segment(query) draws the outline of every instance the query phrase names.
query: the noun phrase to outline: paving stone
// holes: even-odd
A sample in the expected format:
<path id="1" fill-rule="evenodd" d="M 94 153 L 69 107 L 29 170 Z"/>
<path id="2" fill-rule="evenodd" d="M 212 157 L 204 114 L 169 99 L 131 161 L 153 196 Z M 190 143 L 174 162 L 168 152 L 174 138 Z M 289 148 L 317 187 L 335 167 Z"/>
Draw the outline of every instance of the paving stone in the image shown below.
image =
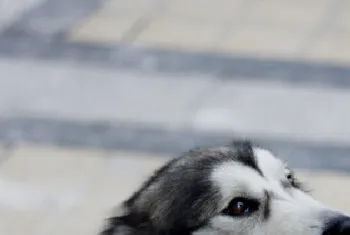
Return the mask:
<path id="1" fill-rule="evenodd" d="M 69 38 L 74 41 L 84 41 L 104 43 L 118 43 L 132 27 L 139 18 L 141 16 L 137 14 L 130 14 L 126 16 L 112 17 L 108 17 L 105 12 L 101 12 L 98 14 L 96 14 L 87 19 L 75 28 L 73 28 Z"/>
<path id="2" fill-rule="evenodd" d="M 0 31 L 1 31 L 12 24 L 14 22 L 19 19 L 22 15 L 24 13 L 28 11 L 37 6 L 43 2 L 43 0 L 1 0 L 0 3 Z"/>
<path id="3" fill-rule="evenodd" d="M 210 96 L 206 96 L 207 101 L 203 104 L 194 117 L 194 128 L 201 130 L 230 133 L 230 131 L 244 137 L 244 136 L 266 138 L 286 138 L 301 141 L 342 143 L 345 144 L 349 143 L 350 135 L 350 127 L 348 126 L 350 115 L 350 111 L 344 109 L 350 101 L 350 94 L 344 90 L 338 90 L 309 87 L 300 87 L 275 83 L 240 82 L 230 83 L 225 82 L 216 90 L 215 95 Z"/>
<path id="4" fill-rule="evenodd" d="M 107 210 L 103 210 L 99 205 L 99 202 L 87 202 L 84 206 L 77 207 L 71 210 L 66 211 L 60 214 L 57 214 L 46 221 L 36 232 L 36 234 L 41 235 L 60 235 L 64 234 L 69 235 L 94 235 L 99 234 L 104 224 L 107 213 Z"/>
<path id="5" fill-rule="evenodd" d="M 51 117 L 75 120 L 104 121 L 114 121 L 148 122 L 173 127 L 183 126 L 187 122 L 192 106 L 200 95 L 211 87 L 213 80 L 209 77 L 175 74 L 171 75 L 148 75 L 137 72 L 127 72 L 84 67 L 55 63 L 40 63 L 20 61 L 13 63 L 9 61 L 3 61 L 0 65 L 0 71 L 6 71 L 6 77 L 0 75 L 0 89 L 7 101 L 2 105 L 2 109 L 9 110 L 8 115 L 24 117 Z M 28 78 L 28 74 L 31 74 L 31 78 L 26 80 L 29 85 L 14 89 L 24 79 Z M 18 92 L 23 89 L 23 94 L 18 98 Z M 5 79 L 11 75 L 11 80 Z"/>
<path id="6" fill-rule="evenodd" d="M 0 141 L 0 168 L 2 163 L 7 157 L 7 151 L 5 146 L 3 142 L 2 144 Z"/>
<path id="7" fill-rule="evenodd" d="M 307 188 L 311 190 L 311 194 L 318 200 L 324 203 L 330 207 L 350 214 L 350 204 L 348 199 L 350 194 L 350 188 L 346 186 L 350 185 L 350 174 L 336 172 L 334 171 L 308 171 L 310 172 L 301 171 L 300 174 L 301 179 L 305 182 Z"/>
<path id="8" fill-rule="evenodd" d="M 265 1 L 254 1 L 251 5 L 250 11 L 244 16 L 248 22 L 258 24 L 256 25 L 264 24 L 277 25 L 286 29 L 303 29 L 310 30 L 314 28 L 323 20 L 326 15 L 329 8 L 332 2 L 328 0 L 323 0 L 316 2 L 312 0 L 301 1 L 273 0 L 269 0 Z"/>
<path id="9" fill-rule="evenodd" d="M 187 21 L 183 21 L 179 20 L 176 21 L 156 19 L 150 23 L 149 27 L 140 33 L 138 37 L 135 41 L 136 44 L 156 46 L 162 48 L 169 48 L 183 50 L 191 50 L 189 51 L 198 50 L 209 50 L 214 47 L 220 32 L 221 28 L 219 24 L 204 24 Z"/>
<path id="10" fill-rule="evenodd" d="M 39 234 L 54 234 L 52 235 L 69 234 L 81 235 L 90 234 L 97 234 L 103 225 L 105 218 L 112 215 L 112 211 L 124 200 L 132 194 L 152 173 L 156 169 L 162 165 L 167 158 L 162 156 L 149 155 L 144 153 L 122 152 L 119 151 L 111 153 L 93 174 L 89 183 L 89 187 L 85 192 L 85 196 L 82 205 L 71 208 L 59 214 L 53 215 Z M 84 216 L 84 220 L 80 219 Z"/>
<path id="11" fill-rule="evenodd" d="M 0 171 L 0 175 L 3 180 L 7 180 L 14 183 L 15 186 L 17 181 L 24 184 L 33 184 L 33 186 L 44 185 L 50 189 L 51 185 L 59 189 L 75 189 L 79 185 L 83 184 L 89 172 L 94 168 L 97 163 L 101 161 L 101 156 L 103 156 L 103 152 L 84 151 L 74 150 L 67 150 L 56 148 L 44 148 L 32 146 L 20 146 L 13 150 L 11 157 L 3 163 Z M 69 187 L 67 187 L 67 182 L 70 182 Z"/>
<path id="12" fill-rule="evenodd" d="M 343 30 L 349 32 L 350 30 L 350 13 L 349 15 L 350 9 L 350 3 L 347 1 L 343 1 L 343 4 L 339 10 L 339 12 L 334 16 L 335 26 L 336 30 L 343 31 Z"/>
<path id="13" fill-rule="evenodd" d="M 23 145 L 16 148 L 12 151 L 11 157 L 4 162 L 0 168 L 0 231 L 12 235 L 21 234 L 25 231 L 29 234 L 36 234 L 47 220 L 53 214 L 73 208 L 82 202 L 83 194 L 83 190 L 86 186 L 91 173 L 98 163 L 103 159 L 104 153 L 88 150 L 79 150 L 32 146 L 27 146 Z"/>
<path id="14" fill-rule="evenodd" d="M 137 19 L 148 14 L 150 14 L 152 9 L 151 5 L 148 7 L 142 7 L 142 3 L 140 7 L 140 5 L 135 3 L 133 6 L 127 7 L 115 7 L 111 4 L 106 4 L 93 15 L 94 18 L 108 18 L 117 22 L 118 20 L 127 19 Z"/>
<path id="15" fill-rule="evenodd" d="M 89 18 L 85 19 L 76 27 L 70 30 L 71 34 L 70 38 L 74 41 L 85 41 L 103 43 L 118 43 L 127 36 L 127 34 L 138 20 L 143 20 L 159 5 L 155 0 L 129 1 L 122 0 L 120 1 L 110 0 L 104 2 L 103 6 L 91 16 Z"/>
<path id="16" fill-rule="evenodd" d="M 0 195 L 4 204 L 18 210 L 28 210 L 45 209 L 57 210 L 75 205 L 79 200 L 82 195 L 82 191 L 87 182 L 89 175 L 92 170 L 101 160 L 102 153 L 88 151 L 68 150 L 53 148 L 44 148 L 33 146 L 21 146 L 13 150 L 11 157 L 4 162 L 0 169 L 0 184 L 2 188 Z"/>
<path id="17" fill-rule="evenodd" d="M 111 206 L 109 205 L 118 203 L 125 199 L 132 193 L 152 174 L 154 170 L 162 166 L 165 162 L 169 160 L 169 156 L 165 156 L 157 154 L 144 153 L 140 152 L 128 152 L 119 151 L 115 152 L 111 152 L 108 157 L 95 173 L 96 176 L 93 182 L 91 182 L 88 193 L 90 200 L 102 200 L 101 204 Z"/>
<path id="18" fill-rule="evenodd" d="M 307 32 L 303 30 L 293 30 L 281 27 L 273 27 L 266 25 L 259 25 L 259 26 L 247 24 L 231 32 L 225 41 L 221 42 L 218 46 L 220 51 L 225 53 L 246 54 L 256 57 L 262 57 L 293 58 L 307 36 Z"/>
<path id="19" fill-rule="evenodd" d="M 15 210 L 6 206 L 1 203 L 0 208 L 0 235 L 15 235 L 32 234 L 36 234 L 37 229 L 42 225 L 43 219 L 49 216 L 50 212 L 47 210 L 40 210 L 40 209 L 33 211 Z M 1 197 L 0 200 L 1 202 Z"/>
<path id="20" fill-rule="evenodd" d="M 118 13 L 122 13 L 124 11 L 128 12 L 133 11 L 138 11 L 143 12 L 149 10 L 151 10 L 159 4 L 159 1 L 155 0 L 105 0 L 104 2 L 103 9 L 105 10 L 109 10 L 112 12 Z"/>
<path id="21" fill-rule="evenodd" d="M 160 15 L 165 17 L 165 18 L 177 20 L 180 19 L 191 22 L 200 22 L 204 24 L 213 22 L 214 23 L 229 23 L 235 15 L 235 11 L 239 9 L 240 5 L 242 4 L 242 0 L 219 0 L 215 1 L 205 0 L 194 0 L 190 1 L 182 0 L 171 0 L 166 3 L 164 8 L 160 13 Z"/>
<path id="22" fill-rule="evenodd" d="M 326 33 L 320 37 L 317 41 L 313 43 L 307 53 L 302 58 L 315 61 L 325 61 L 329 63 L 333 63 L 348 64 L 350 61 L 350 48 L 349 44 L 350 38 L 350 30 L 348 31 L 335 31 Z"/>

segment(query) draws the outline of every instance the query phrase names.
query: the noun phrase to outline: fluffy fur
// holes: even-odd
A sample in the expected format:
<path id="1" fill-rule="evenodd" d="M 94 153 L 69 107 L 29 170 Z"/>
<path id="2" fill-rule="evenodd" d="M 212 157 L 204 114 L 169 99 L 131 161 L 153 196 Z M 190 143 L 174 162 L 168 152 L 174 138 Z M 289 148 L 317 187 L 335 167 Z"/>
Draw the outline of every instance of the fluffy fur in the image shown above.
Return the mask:
<path id="1" fill-rule="evenodd" d="M 227 146 L 214 148 L 196 149 L 172 160 L 156 172 L 138 191 L 122 204 L 115 216 L 109 219 L 101 235 L 208 235 L 293 235 L 297 234 L 310 235 L 335 234 L 350 234 L 350 226 L 345 225 L 350 219 L 341 213 L 330 209 L 315 200 L 303 190 L 292 171 L 281 161 L 268 150 L 253 146 L 248 142 L 237 142 Z M 253 200 L 258 206 L 255 211 L 243 215 L 233 216 L 226 213 L 231 202 L 237 198 Z"/>

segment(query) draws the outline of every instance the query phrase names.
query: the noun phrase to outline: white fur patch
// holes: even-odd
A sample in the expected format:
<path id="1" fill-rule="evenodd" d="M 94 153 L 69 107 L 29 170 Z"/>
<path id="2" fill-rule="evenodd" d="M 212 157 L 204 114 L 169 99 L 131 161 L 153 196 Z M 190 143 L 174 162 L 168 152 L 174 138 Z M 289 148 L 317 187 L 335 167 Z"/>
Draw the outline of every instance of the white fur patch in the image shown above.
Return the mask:
<path id="1" fill-rule="evenodd" d="M 214 234 L 237 235 L 291 235 L 299 234 L 306 235 L 321 235 L 327 216 L 333 212 L 304 192 L 291 186 L 285 185 L 281 182 L 288 182 L 286 177 L 287 169 L 284 163 L 273 155 L 270 151 L 260 148 L 254 148 L 254 152 L 258 166 L 264 175 L 262 176 L 254 169 L 239 162 L 227 162 L 223 163 L 214 169 L 211 176 L 213 183 L 219 187 L 223 198 L 222 205 L 224 209 L 230 201 L 237 197 L 246 197 L 258 199 L 261 205 L 269 206 L 269 215 L 266 219 L 261 211 L 263 206 L 255 213 L 251 216 L 243 217 L 233 217 L 222 215 L 217 215 L 210 220 L 210 226 L 204 228 L 194 233 L 197 235 Z M 268 192 L 270 200 L 267 205 L 266 202 L 265 192 Z"/>
<path id="2" fill-rule="evenodd" d="M 222 195 L 224 199 L 225 203 L 227 203 L 235 197 L 247 197 L 262 198 L 264 195 L 264 190 L 268 189 L 268 185 L 266 181 L 261 177 L 257 171 L 238 162 L 226 162 L 213 170 L 211 178 L 215 184 L 219 186 Z"/>

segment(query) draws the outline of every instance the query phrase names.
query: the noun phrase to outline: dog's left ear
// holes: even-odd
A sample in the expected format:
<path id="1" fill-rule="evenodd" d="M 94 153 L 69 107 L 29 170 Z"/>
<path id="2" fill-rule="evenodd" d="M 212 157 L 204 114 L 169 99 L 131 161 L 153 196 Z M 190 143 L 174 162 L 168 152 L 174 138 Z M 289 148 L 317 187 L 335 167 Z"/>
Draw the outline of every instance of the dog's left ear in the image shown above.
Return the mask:
<path id="1" fill-rule="evenodd" d="M 112 218 L 108 218 L 105 226 L 100 234 L 101 235 L 113 235 L 117 233 L 118 229 L 123 229 L 124 225 L 123 223 L 124 219 L 123 217 L 110 217 Z M 122 234 L 121 232 L 120 234 Z"/>
<path id="2" fill-rule="evenodd" d="M 114 216 L 107 219 L 105 225 L 99 235 L 104 235 L 127 234 L 139 234 L 138 230 L 149 226 L 149 216 L 144 213 L 136 213 L 132 212 L 131 208 L 129 207 L 127 201 L 120 206 L 114 209 Z"/>
<path id="3" fill-rule="evenodd" d="M 141 233 L 137 231 L 144 231 L 142 230 L 150 231 L 150 222 L 149 217 L 145 214 L 136 214 L 130 213 L 132 214 L 128 214 L 119 216 L 112 217 L 108 219 L 107 220 L 106 226 L 100 234 L 101 235 L 105 235 L 126 234 L 139 234 Z"/>

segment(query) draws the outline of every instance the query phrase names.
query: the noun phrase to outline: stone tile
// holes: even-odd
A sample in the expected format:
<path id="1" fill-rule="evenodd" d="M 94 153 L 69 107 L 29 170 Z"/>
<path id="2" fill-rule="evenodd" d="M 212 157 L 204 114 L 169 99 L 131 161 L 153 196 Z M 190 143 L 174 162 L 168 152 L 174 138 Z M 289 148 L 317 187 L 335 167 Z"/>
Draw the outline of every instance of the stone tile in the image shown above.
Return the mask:
<path id="1" fill-rule="evenodd" d="M 103 5 L 103 9 L 106 10 L 110 10 L 115 12 L 122 13 L 123 11 L 127 11 L 127 12 L 131 11 L 135 11 L 142 10 L 142 11 L 146 10 L 150 10 L 157 6 L 160 2 L 156 0 L 105 0 Z"/>
<path id="2" fill-rule="evenodd" d="M 99 205 L 99 201 L 91 201 L 81 206 L 73 208 L 75 209 L 68 210 L 59 214 L 56 214 L 48 219 L 42 225 L 36 232 L 35 234 L 40 235 L 60 235 L 64 234 L 69 235 L 94 235 L 99 234 L 103 225 L 108 214 L 108 210 L 100 206 Z"/>
<path id="3" fill-rule="evenodd" d="M 6 1 L 6 0 L 0 2 L 0 32 L 20 18 L 24 13 L 31 10 L 36 7 L 44 1 L 42 0 L 26 0 Z"/>
<path id="4" fill-rule="evenodd" d="M 307 35 L 307 32 L 302 30 L 295 30 L 285 29 L 282 27 L 272 27 L 265 25 L 256 26 L 250 25 L 244 25 L 238 29 L 231 32 L 226 40 L 222 42 L 218 45 L 220 51 L 225 52 L 244 54 L 248 54 L 254 56 L 275 57 L 290 58 L 295 56 Z"/>
<path id="5" fill-rule="evenodd" d="M 350 128 L 348 120 L 350 119 L 350 110 L 344 109 L 350 101 L 350 93 L 346 90 L 339 90 L 326 88 L 304 87 L 300 87 L 276 83 L 272 82 L 268 83 L 264 82 L 245 82 L 225 82 L 216 90 L 215 95 L 209 96 L 205 96 L 207 100 L 197 112 L 194 116 L 193 123 L 195 129 L 206 131 L 211 131 L 229 133 L 234 133 L 238 136 L 248 137 L 273 138 L 301 141 L 340 143 L 348 144 L 350 137 Z"/>
<path id="6" fill-rule="evenodd" d="M 78 185 L 82 185 L 88 178 L 89 173 L 101 160 L 101 156 L 105 156 L 103 152 L 95 152 L 91 150 L 66 149 L 45 147 L 30 146 L 20 146 L 14 149 L 9 159 L 5 162 L 3 164 L 0 170 L 0 175 L 1 179 L 6 180 L 9 184 L 13 182 L 13 186 L 20 184 L 37 187 L 45 187 L 42 189 L 79 189 Z"/>
<path id="7" fill-rule="evenodd" d="M 44 148 L 32 146 L 22 146 L 15 149 L 9 159 L 3 163 L 0 169 L 0 186 L 2 189 L 0 193 L 1 203 L 14 211 L 33 211 L 41 210 L 53 212 L 54 211 L 69 208 L 77 204 L 82 196 L 82 191 L 86 185 L 92 170 L 101 160 L 103 154 L 90 151 L 67 150 L 52 148 Z"/>
<path id="8" fill-rule="evenodd" d="M 5 160 L 7 157 L 7 153 L 4 143 L 0 142 L 0 167 L 1 169 L 1 165 L 4 159 Z"/>
<path id="9" fill-rule="evenodd" d="M 350 13 L 349 15 L 350 9 L 350 2 L 346 1 L 343 1 L 343 4 L 334 17 L 335 17 L 334 21 L 335 25 L 334 25 L 336 30 L 343 31 L 341 30 L 350 31 Z"/>
<path id="10" fill-rule="evenodd" d="M 218 37 L 221 28 L 219 24 L 204 24 L 185 21 L 177 21 L 156 19 L 152 21 L 148 28 L 141 32 L 135 43 L 149 45 L 162 48 L 167 48 L 185 50 L 209 50 L 213 48 Z"/>
<path id="11" fill-rule="evenodd" d="M 251 6 L 250 10 L 245 17 L 248 22 L 258 25 L 263 24 L 276 25 L 282 27 L 286 29 L 290 28 L 294 30 L 297 29 L 305 29 L 310 30 L 317 26 L 323 19 L 326 15 L 328 9 L 329 9 L 331 1 L 327 0 L 323 0 L 316 2 L 312 0 L 301 1 L 273 0 L 269 0 L 265 1 L 254 1 Z"/>
<path id="12" fill-rule="evenodd" d="M 169 18 L 176 20 L 180 19 L 187 20 L 191 22 L 203 22 L 228 23 L 235 15 L 235 11 L 237 11 L 242 2 L 241 0 L 219 0 L 215 1 L 205 0 L 194 0 L 190 1 L 182 0 L 169 0 L 160 13 L 160 15 L 164 17 Z"/>
<path id="13" fill-rule="evenodd" d="M 83 235 L 88 234 L 95 235 L 103 227 L 104 219 L 112 214 L 113 209 L 117 207 L 120 203 L 132 194 L 149 176 L 169 158 L 165 156 L 159 156 L 142 153 L 125 152 L 119 151 L 110 153 L 109 157 L 105 160 L 103 164 L 99 165 L 99 169 L 93 173 L 93 180 L 90 180 L 89 187 L 85 192 L 85 196 L 82 205 L 67 210 L 62 213 L 52 216 L 40 234 L 50 234 L 54 235 L 67 234 Z M 84 216 L 84 220 L 80 219 Z"/>
<path id="14" fill-rule="evenodd" d="M 159 1 L 155 0 L 139 0 L 141 1 L 132 0 L 126 1 L 128 0 L 105 0 L 103 6 L 95 13 L 101 17 L 106 17 L 113 18 L 116 20 L 118 20 L 122 18 L 131 18 L 135 16 L 139 17 L 144 16 L 151 13 L 160 6 Z"/>
<path id="15" fill-rule="evenodd" d="M 311 194 L 317 199 L 324 203 L 328 206 L 339 210 L 350 214 L 350 204 L 348 198 L 349 197 L 345 195 L 350 195 L 350 188 L 345 186 L 350 185 L 350 174 L 341 173 L 337 172 L 323 171 L 300 171 L 300 177 L 305 183 L 307 187 L 311 190 Z"/>
<path id="16" fill-rule="evenodd" d="M 91 16 L 71 29 L 70 39 L 74 41 L 85 41 L 103 43 L 117 43 L 121 41 L 132 28 L 135 23 L 141 18 L 147 16 L 157 5 L 155 0 L 144 0 L 135 2 L 134 0 L 128 1 L 121 0 L 121 1 L 108 0 L 104 2 L 103 6 Z"/>
<path id="17" fill-rule="evenodd" d="M 68 39 L 75 41 L 87 41 L 96 42 L 115 43 L 119 42 L 132 27 L 138 19 L 142 16 L 142 12 L 126 11 L 122 11 L 122 13 L 116 12 L 109 10 L 102 9 L 71 29 L 71 32 Z"/>
<path id="18" fill-rule="evenodd" d="M 0 172 L 0 231 L 6 234 L 21 234 L 25 231 L 29 234 L 36 234 L 41 228 L 48 218 L 53 214 L 73 208 L 81 204 L 83 196 L 83 189 L 87 186 L 90 176 L 94 169 L 102 160 L 103 152 L 89 151 L 44 147 L 22 145 L 13 150 L 10 158 L 1 165 Z"/>
<path id="19" fill-rule="evenodd" d="M 159 124 L 169 127 L 181 127 L 187 122 L 189 114 L 192 110 L 193 103 L 197 101 L 198 96 L 211 87 L 213 81 L 210 77 L 175 74 L 148 74 L 137 72 L 131 72 L 74 66 L 56 63 L 32 63 L 16 61 L 16 63 L 0 63 L 0 69 L 5 68 L 7 76 L 11 76 L 11 81 L 4 82 L 5 86 L 0 88 L 8 99 L 3 106 L 4 109 L 14 109 L 12 116 L 17 117 L 52 117 L 59 119 L 94 121 L 123 121 Z M 28 86 L 23 88 L 24 94 L 14 108 L 11 99 L 17 100 L 19 90 L 9 90 L 5 87 L 12 88 L 23 80 L 28 79 Z M 152 64 L 152 57 L 147 66 L 158 66 Z M 30 83 L 27 74 L 31 74 Z"/>
<path id="20" fill-rule="evenodd" d="M 169 156 L 163 155 L 143 153 L 117 151 L 119 152 L 112 152 L 103 164 L 96 172 L 95 180 L 90 185 L 88 193 L 90 200 L 101 200 L 101 203 L 110 207 L 113 204 L 119 203 L 120 201 L 124 200 L 140 186 L 153 172 L 171 158 Z"/>
<path id="21" fill-rule="evenodd" d="M 0 208 L 0 234 L 5 235 L 16 235 L 31 234 L 35 234 L 39 227 L 42 226 L 43 218 L 49 216 L 50 211 L 40 210 L 31 211 L 25 210 L 27 211 L 21 210 L 14 210 L 1 203 Z M 1 202 L 1 197 L 0 200 Z"/>
<path id="22" fill-rule="evenodd" d="M 341 63 L 348 64 L 350 61 L 350 47 L 349 43 L 350 39 L 350 30 L 348 31 L 342 31 L 344 32 L 337 31 L 333 31 L 323 35 L 323 36 L 313 43 L 307 53 L 305 53 L 304 58 L 311 60 L 315 60 L 326 61 L 332 63 Z"/>

